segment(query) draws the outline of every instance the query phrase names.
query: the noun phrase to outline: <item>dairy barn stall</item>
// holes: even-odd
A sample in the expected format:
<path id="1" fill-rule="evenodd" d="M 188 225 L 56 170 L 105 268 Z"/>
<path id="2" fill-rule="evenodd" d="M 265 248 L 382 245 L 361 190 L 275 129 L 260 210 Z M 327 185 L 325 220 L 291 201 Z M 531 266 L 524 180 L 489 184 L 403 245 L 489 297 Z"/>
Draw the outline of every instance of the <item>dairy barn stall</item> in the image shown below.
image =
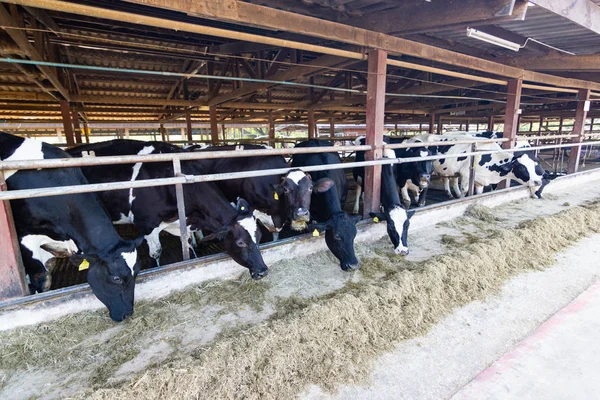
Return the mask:
<path id="1" fill-rule="evenodd" d="M 5 399 L 537 399 L 595 399 L 599 391 L 600 349 L 594 336 L 600 327 L 600 168 L 600 0 L 450 0 L 220 0 L 123 0 L 115 1 L 11 0 L 0 2 L 0 398 Z"/>

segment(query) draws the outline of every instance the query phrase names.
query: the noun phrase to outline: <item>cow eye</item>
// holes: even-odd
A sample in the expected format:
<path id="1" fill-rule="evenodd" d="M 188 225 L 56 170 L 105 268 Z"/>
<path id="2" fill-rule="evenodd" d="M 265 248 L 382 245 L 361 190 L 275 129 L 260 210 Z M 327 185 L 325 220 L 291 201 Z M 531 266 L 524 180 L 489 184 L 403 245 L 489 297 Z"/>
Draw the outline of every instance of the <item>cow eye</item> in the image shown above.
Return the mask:
<path id="1" fill-rule="evenodd" d="M 341 236 L 339 234 L 335 234 L 334 237 L 334 239 L 339 241 L 340 239 L 341 241 Z"/>
<path id="2" fill-rule="evenodd" d="M 284 188 L 284 193 L 289 193 L 290 192 L 289 188 Z"/>
<path id="3" fill-rule="evenodd" d="M 112 279 L 113 283 L 120 284 L 122 283 L 122 279 L 120 277 L 116 276 L 112 276 Z"/>
<path id="4" fill-rule="evenodd" d="M 312 192 L 313 191 L 313 187 L 311 185 L 308 190 L 310 191 L 308 192 Z"/>

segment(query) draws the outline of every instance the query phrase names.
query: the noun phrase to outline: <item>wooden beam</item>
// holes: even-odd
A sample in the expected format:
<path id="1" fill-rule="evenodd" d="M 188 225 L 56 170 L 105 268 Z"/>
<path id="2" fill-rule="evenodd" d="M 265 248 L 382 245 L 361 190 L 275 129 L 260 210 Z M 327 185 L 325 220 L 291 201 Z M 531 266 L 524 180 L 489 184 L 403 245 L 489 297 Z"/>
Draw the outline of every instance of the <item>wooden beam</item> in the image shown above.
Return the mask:
<path id="1" fill-rule="evenodd" d="M 211 134 L 211 140 L 213 145 L 216 145 L 219 141 L 219 136 L 217 118 L 217 111 L 215 106 L 210 106 L 212 107 L 209 107 L 210 118 Z"/>
<path id="2" fill-rule="evenodd" d="M 73 127 L 71 119 L 71 114 L 69 104 L 66 100 L 60 102 L 62 118 L 66 140 L 68 146 L 74 146 L 75 142 L 73 132 Z"/>
<path id="3" fill-rule="evenodd" d="M 0 22 L 4 27 L 5 30 L 26 55 L 33 61 L 46 61 L 44 58 L 29 41 L 24 31 L 17 29 L 10 29 L 10 27 L 19 28 L 19 25 L 8 12 L 4 6 L 0 4 Z M 52 69 L 45 66 L 37 65 L 37 67 L 42 73 L 60 93 L 65 99 L 70 100 L 70 95 L 67 89 L 62 84 Z"/>
<path id="4" fill-rule="evenodd" d="M 314 115 L 314 111 L 310 108 L 308 111 L 308 139 L 312 139 L 316 137 L 315 132 L 316 134 L 316 127 Z"/>
<path id="5" fill-rule="evenodd" d="M 546 9 L 567 19 L 600 35 L 600 6 L 589 0 L 532 0 L 536 5 Z"/>
<path id="6" fill-rule="evenodd" d="M 77 112 L 74 108 L 71 108 L 73 126 L 76 144 L 82 144 L 82 138 L 80 126 L 79 121 L 79 116 Z"/>
<path id="7" fill-rule="evenodd" d="M 385 108 L 386 68 L 387 52 L 380 50 L 371 50 L 368 54 L 368 76 L 367 99 L 366 130 L 366 144 L 374 146 L 374 150 L 369 151 L 364 154 L 367 161 L 382 159 L 382 154 Z M 380 207 L 381 175 L 381 165 L 365 167 L 364 197 L 363 216 L 368 217 L 370 212 L 379 212 Z"/>
<path id="8" fill-rule="evenodd" d="M 600 71 L 600 54 L 586 55 L 564 55 L 552 53 L 546 56 L 514 57 L 504 60 L 505 64 L 523 68 L 527 68 L 531 70 L 552 71 L 569 71 L 569 72 L 585 70 L 586 71 Z"/>
<path id="9" fill-rule="evenodd" d="M 222 20 L 269 29 L 287 31 L 329 40 L 335 38 L 342 42 L 369 48 L 376 48 L 400 54 L 426 59 L 430 62 L 438 62 L 511 78 L 522 78 L 536 82 L 568 87 L 599 89 L 600 84 L 580 80 L 559 78 L 554 76 L 526 71 L 494 62 L 407 40 L 342 24 L 233 0 L 220 1 L 202 0 L 191 2 L 187 0 L 127 0 L 135 3 L 163 8 L 205 18 Z M 350 58 L 359 59 L 359 55 L 354 52 L 307 44 L 223 29 L 215 28 L 201 24 L 194 24 L 97 7 L 55 0 L 4 0 L 9 3 L 30 6 L 81 15 L 85 15 L 130 23 L 134 21 L 139 24 L 172 30 L 249 41 L 267 43 L 279 46 L 312 51 Z"/>
<path id="10" fill-rule="evenodd" d="M 11 208 L 9 201 L 0 201 L 0 301 L 18 297 L 25 296 L 29 291 L 26 283 L 24 267 L 19 249 L 19 245 Z M 0 170 L 0 191 L 6 191 L 7 189 L 3 174 Z"/>
<path id="11" fill-rule="evenodd" d="M 509 149 L 513 148 L 516 141 L 517 135 L 519 128 L 519 118 L 520 116 L 519 111 L 523 80 L 519 79 L 509 80 L 508 85 L 507 101 L 505 110 L 504 125 L 503 138 L 509 139 L 507 141 L 502 143 L 502 148 Z M 507 180 L 500 183 L 500 188 L 510 187 L 510 179 Z"/>
<path id="12" fill-rule="evenodd" d="M 433 113 L 432 112 L 429 116 L 429 134 L 434 134 L 435 130 L 435 125 L 436 115 Z"/>
<path id="13" fill-rule="evenodd" d="M 191 144 L 193 141 L 193 135 L 192 128 L 191 115 L 190 110 L 186 110 L 185 114 L 187 131 L 187 138 L 188 144 Z"/>
<path id="14" fill-rule="evenodd" d="M 191 100 L 168 100 L 152 98 L 119 96 L 107 96 L 85 95 L 73 95 L 73 101 L 78 102 L 106 104 L 119 104 L 142 105 L 150 105 L 161 106 L 165 105 L 187 107 L 198 107 L 207 105 L 205 101 Z"/>
<path id="15" fill-rule="evenodd" d="M 575 119 L 573 127 L 572 134 L 577 135 L 576 137 L 572 138 L 572 142 L 579 143 L 583 141 L 583 135 L 585 128 L 585 123 L 590 105 L 589 99 L 590 99 L 590 89 L 581 89 L 579 95 L 579 100 L 577 104 Z M 571 147 L 569 156 L 567 172 L 569 174 L 574 173 L 578 171 L 581 152 L 581 147 Z"/>

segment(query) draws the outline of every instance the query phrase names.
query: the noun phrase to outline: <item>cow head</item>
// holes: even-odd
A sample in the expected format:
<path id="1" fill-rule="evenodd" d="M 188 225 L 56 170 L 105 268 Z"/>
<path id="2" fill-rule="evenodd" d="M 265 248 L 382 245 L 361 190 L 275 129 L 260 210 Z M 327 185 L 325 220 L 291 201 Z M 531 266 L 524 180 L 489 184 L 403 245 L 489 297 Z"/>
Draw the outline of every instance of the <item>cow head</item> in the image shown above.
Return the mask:
<path id="1" fill-rule="evenodd" d="M 341 269 L 345 271 L 353 270 L 359 268 L 359 263 L 356 257 L 354 247 L 354 240 L 357 234 L 356 223 L 361 219 L 360 216 L 350 216 L 346 213 L 340 210 L 333 213 L 326 222 L 312 223 L 309 227 L 310 231 L 316 229 L 320 231 L 325 231 L 325 237 L 326 243 L 329 249 L 340 262 Z M 319 180 L 315 186 L 314 189 L 317 194 L 324 194 L 329 191 L 332 192 L 330 197 L 335 201 L 339 198 L 336 191 L 334 182 L 331 179 L 325 178 Z"/>
<path id="2" fill-rule="evenodd" d="M 434 160 L 425 160 L 423 161 L 418 161 L 410 164 L 413 166 L 411 180 L 422 189 L 428 188 L 431 176 L 434 170 Z M 416 148 L 409 148 L 405 149 L 405 155 L 402 157 L 426 157 L 434 155 L 437 155 L 437 147 L 422 147 Z M 421 142 L 421 140 L 413 140 L 409 143 L 417 142 Z"/>
<path id="3" fill-rule="evenodd" d="M 277 185 L 272 185 L 274 196 L 280 202 L 286 216 L 291 222 L 291 229 L 299 231 L 306 229 L 307 224 L 310 219 L 310 203 L 313 187 L 313 183 L 310 175 L 299 169 L 293 169 L 281 178 L 281 183 Z"/>
<path id="4" fill-rule="evenodd" d="M 135 280 L 140 268 L 140 264 L 136 248 L 143 240 L 143 235 L 134 241 L 127 241 L 121 240 L 111 249 L 93 254 L 75 254 L 70 257 L 72 263 L 82 269 L 87 269 L 87 280 L 97 298 L 108 308 L 111 319 L 117 322 L 123 321 L 133 313 L 134 307 L 134 296 Z"/>
<path id="5" fill-rule="evenodd" d="M 382 213 L 370 213 L 370 216 L 387 222 L 387 231 L 394 247 L 395 254 L 404 255 L 409 255 L 409 250 L 407 240 L 407 236 L 410 223 L 410 219 L 414 213 L 414 209 L 408 211 L 398 205 L 389 210 L 386 210 Z"/>
<path id="6" fill-rule="evenodd" d="M 532 197 L 535 197 L 535 193 L 540 189 L 544 182 L 544 170 L 535 159 L 531 158 L 528 154 L 523 154 L 514 157 L 511 163 L 511 171 L 517 181 L 522 184 L 529 187 L 531 192 Z M 541 190 L 540 192 L 540 198 L 541 196 Z"/>
<path id="7" fill-rule="evenodd" d="M 253 215 L 248 204 L 245 200 L 240 198 L 237 202 L 236 208 L 237 212 L 236 216 L 231 220 L 222 228 L 212 234 L 205 237 L 202 241 L 217 240 L 222 241 L 226 252 L 239 264 L 249 269 L 252 278 L 258 280 L 262 278 L 268 274 L 268 268 L 263 261 L 262 256 L 258 247 L 261 237 L 261 231 L 258 227 L 256 218 Z"/>

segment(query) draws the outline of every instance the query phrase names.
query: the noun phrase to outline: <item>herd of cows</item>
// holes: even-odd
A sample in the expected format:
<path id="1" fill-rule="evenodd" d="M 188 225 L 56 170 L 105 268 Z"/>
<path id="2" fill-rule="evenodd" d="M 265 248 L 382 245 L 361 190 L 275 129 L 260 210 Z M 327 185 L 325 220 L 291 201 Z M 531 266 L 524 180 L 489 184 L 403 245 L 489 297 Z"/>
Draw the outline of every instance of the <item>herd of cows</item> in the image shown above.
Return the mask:
<path id="1" fill-rule="evenodd" d="M 158 262 L 161 254 L 160 231 L 179 235 L 179 226 L 175 186 L 164 186 L 11 200 L 17 234 L 31 292 L 42 292 L 50 289 L 51 277 L 47 264 L 54 258 L 70 258 L 71 264 L 87 270 L 87 279 L 96 297 L 106 305 L 113 320 L 122 321 L 133 313 L 135 279 L 142 265 L 136 249 L 143 241 L 147 242 L 150 256 Z M 191 235 L 190 252 L 193 256 L 198 241 L 220 240 L 228 254 L 239 264 L 247 268 L 254 279 L 261 279 L 269 272 L 259 250 L 263 228 L 276 238 L 283 229 L 295 231 L 324 231 L 327 246 L 339 261 L 342 270 L 353 270 L 360 266 L 353 247 L 360 216 L 343 212 L 348 192 L 347 176 L 342 168 L 304 173 L 302 167 L 342 163 L 338 153 L 325 153 L 295 154 L 291 160 L 291 169 L 288 174 L 187 184 L 183 186 L 187 225 Z M 460 154 L 471 152 L 471 144 L 452 144 L 452 141 L 467 139 L 481 141 L 492 134 L 474 134 L 421 135 L 405 141 L 428 143 L 448 141 L 448 145 L 432 145 L 383 151 L 386 158 L 412 158 L 412 162 L 381 166 L 381 211 L 370 215 L 386 222 L 388 233 L 396 254 L 408 255 L 407 233 L 413 210 L 408 210 L 412 202 L 423 207 L 432 173 L 444 179 L 447 195 L 451 197 L 450 180 L 456 197 L 464 196 L 469 179 L 469 158 Z M 34 170 L 4 171 L 4 176 L 9 190 L 166 178 L 174 177 L 173 163 L 159 162 Z M 98 156 L 137 155 L 196 151 L 237 150 L 234 146 L 181 148 L 165 142 L 145 142 L 121 139 L 78 146 L 65 151 L 37 140 L 0 133 L 0 159 L 7 161 L 81 157 L 92 153 Z M 480 194 L 485 186 L 512 179 L 530 188 L 532 196 L 539 196 L 549 180 L 533 154 L 525 148 L 515 153 L 502 151 L 497 143 L 476 143 L 476 150 L 497 151 L 493 154 L 477 156 L 474 167 L 476 192 Z M 182 161 L 182 174 L 194 175 L 285 168 L 290 166 L 280 155 Z M 134 224 L 142 234 L 136 240 L 124 240 L 116 232 L 113 224 Z M 353 173 L 357 186 L 354 214 L 358 214 L 364 168 L 354 168 Z M 310 140 L 295 145 L 299 147 L 332 146 L 328 141 Z M 417 161 L 431 155 L 448 155 L 448 158 Z M 386 143 L 396 143 L 405 139 L 385 137 Z M 364 152 L 356 152 L 356 161 L 364 160 Z M 262 146 L 247 145 L 240 149 L 262 149 Z"/>

